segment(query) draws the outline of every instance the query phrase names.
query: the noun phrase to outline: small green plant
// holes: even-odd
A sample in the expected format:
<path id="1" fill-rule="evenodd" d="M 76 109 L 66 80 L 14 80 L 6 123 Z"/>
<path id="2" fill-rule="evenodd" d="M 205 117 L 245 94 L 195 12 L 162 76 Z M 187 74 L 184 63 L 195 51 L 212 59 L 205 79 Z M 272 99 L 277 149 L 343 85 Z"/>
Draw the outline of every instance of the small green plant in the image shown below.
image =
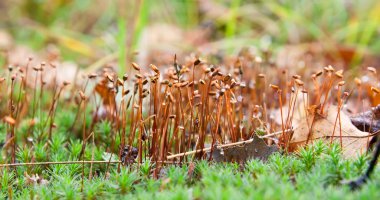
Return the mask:
<path id="1" fill-rule="evenodd" d="M 176 186 L 178 185 L 181 186 L 186 184 L 187 176 L 187 172 L 186 167 L 181 167 L 181 168 L 174 166 L 169 166 L 166 170 L 166 176 L 170 181 L 171 185 Z"/>
<path id="2" fill-rule="evenodd" d="M 151 166 L 154 164 L 149 160 L 146 160 L 145 162 L 140 165 L 140 172 L 142 177 L 148 178 L 150 174 L 150 170 L 155 166 Z"/>
<path id="3" fill-rule="evenodd" d="M 1 188 L 2 194 L 7 194 L 8 192 L 12 192 L 12 188 L 17 184 L 14 182 L 15 178 L 15 174 L 13 172 L 6 169 L 2 169 L 1 174 Z"/>
<path id="4" fill-rule="evenodd" d="M 311 168 L 315 165 L 316 159 L 316 153 L 315 153 L 313 148 L 304 148 L 299 151 L 299 156 L 300 158 L 303 162 L 305 166 L 305 170 L 311 170 Z"/>
<path id="5" fill-rule="evenodd" d="M 81 198 L 81 193 L 79 192 L 80 188 L 79 175 L 71 176 L 70 173 L 64 173 L 60 175 L 55 175 L 54 178 L 55 181 L 53 187 L 52 185 L 52 189 L 54 189 L 54 193 L 56 193 L 57 197 L 67 199 L 77 199 Z"/>
<path id="6" fill-rule="evenodd" d="M 106 120 L 104 120 L 98 123 L 97 124 L 95 128 L 95 135 L 100 137 L 100 140 L 104 142 L 107 146 L 110 145 L 110 138 L 112 129 L 111 122 Z"/>
<path id="7" fill-rule="evenodd" d="M 122 169 L 120 173 L 113 173 L 110 179 L 114 181 L 113 188 L 114 188 L 116 193 L 125 194 L 128 192 L 132 191 L 134 183 L 139 180 L 139 177 L 137 173 L 133 171 L 131 171 L 127 169 Z"/>
<path id="8" fill-rule="evenodd" d="M 75 160 L 79 160 L 79 156 L 82 150 L 82 145 L 80 141 L 78 140 L 70 140 L 69 149 L 70 152 L 72 157 L 71 159 Z"/>
<path id="9" fill-rule="evenodd" d="M 86 180 L 86 181 L 84 185 L 84 197 L 87 199 L 98 199 L 99 197 L 103 197 L 109 193 L 105 190 L 105 189 L 108 182 L 103 180 L 102 178 L 97 178 L 90 180 Z"/>

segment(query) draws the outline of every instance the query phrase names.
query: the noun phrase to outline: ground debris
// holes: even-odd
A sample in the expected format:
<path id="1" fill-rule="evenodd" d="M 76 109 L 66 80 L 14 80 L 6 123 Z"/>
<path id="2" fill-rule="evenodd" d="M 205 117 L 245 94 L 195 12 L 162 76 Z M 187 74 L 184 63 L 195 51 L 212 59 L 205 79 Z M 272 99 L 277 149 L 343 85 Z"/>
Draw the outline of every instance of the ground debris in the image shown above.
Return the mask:
<path id="1" fill-rule="evenodd" d="M 358 128 L 359 130 L 372 133 L 380 130 L 380 105 L 376 105 L 378 106 L 372 108 L 371 110 L 356 114 L 350 117 L 352 124 Z"/>
<path id="2" fill-rule="evenodd" d="M 123 164 L 124 165 L 134 163 L 136 158 L 137 158 L 138 154 L 138 149 L 134 147 L 132 147 L 128 145 L 126 145 L 123 150 L 121 156 L 121 158 L 120 158 Z"/>
<path id="3" fill-rule="evenodd" d="M 300 123 L 297 127 L 294 128 L 294 132 L 289 145 L 289 151 L 295 151 L 301 146 L 311 144 L 314 140 L 321 139 L 330 144 L 335 141 L 341 144 L 344 158 L 354 158 L 359 154 L 366 153 L 368 144 L 371 139 L 371 135 L 367 132 L 364 132 L 360 130 L 353 124 L 348 116 L 344 112 L 340 112 L 340 121 L 339 123 L 338 112 L 338 108 L 335 106 L 331 106 L 326 110 L 327 112 L 322 116 L 317 112 L 308 114 L 310 115 L 302 121 Z"/>
<path id="4" fill-rule="evenodd" d="M 44 179 L 37 174 L 34 174 L 30 176 L 26 171 L 24 175 L 25 177 L 25 183 L 28 185 L 47 185 L 48 183 L 48 181 Z"/>
<path id="5" fill-rule="evenodd" d="M 241 163 L 253 158 L 263 160 L 267 160 L 270 155 L 274 153 L 279 151 L 279 148 L 275 145 L 268 146 L 263 140 L 255 135 L 252 142 L 241 144 L 243 145 L 234 146 L 226 148 L 215 148 L 213 152 L 212 153 L 212 158 L 217 162 L 237 162 Z"/>

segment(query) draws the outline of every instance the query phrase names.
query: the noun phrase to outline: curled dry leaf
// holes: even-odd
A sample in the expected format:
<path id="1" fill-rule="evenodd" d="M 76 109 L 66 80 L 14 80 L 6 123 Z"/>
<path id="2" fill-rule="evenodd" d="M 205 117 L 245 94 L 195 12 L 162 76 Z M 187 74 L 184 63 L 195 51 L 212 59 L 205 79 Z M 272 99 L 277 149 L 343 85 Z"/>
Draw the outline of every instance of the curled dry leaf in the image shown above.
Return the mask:
<path id="1" fill-rule="evenodd" d="M 212 156 L 213 159 L 217 162 L 240 162 L 238 163 L 244 162 L 250 159 L 254 158 L 262 160 L 267 160 L 270 155 L 274 153 L 279 151 L 277 145 L 273 145 L 269 146 L 260 138 L 255 135 L 252 142 L 230 147 L 224 148 L 217 148 L 213 151 Z"/>
<path id="2" fill-rule="evenodd" d="M 111 90 L 110 89 L 107 84 L 109 79 L 105 78 L 99 82 L 95 87 L 95 91 L 100 95 L 103 101 L 103 105 L 106 106 L 110 106 L 112 107 L 116 105 L 115 98 L 115 93 Z"/>
<path id="3" fill-rule="evenodd" d="M 358 154 L 365 153 L 367 149 L 368 142 L 371 138 L 367 132 L 360 131 L 359 129 L 352 124 L 350 119 L 344 112 L 340 112 L 342 138 L 340 136 L 340 129 L 339 118 L 336 124 L 335 131 L 334 129 L 334 125 L 337 118 L 338 111 L 336 106 L 330 106 L 326 111 L 326 115 L 322 116 L 315 112 L 317 114 L 309 114 L 309 116 L 301 121 L 298 126 L 294 128 L 294 132 L 289 145 L 289 151 L 295 151 L 300 147 L 306 145 L 308 140 L 309 145 L 314 140 L 321 139 L 328 143 L 332 140 L 339 143 L 342 139 L 342 143 L 343 156 L 346 158 L 355 158 Z"/>
<path id="4" fill-rule="evenodd" d="M 372 108 L 371 110 L 367 111 L 354 115 L 350 117 L 352 124 L 356 126 L 359 130 L 374 133 L 372 132 L 376 132 L 380 130 L 380 105 L 376 105 L 378 106 Z"/>
<path id="5" fill-rule="evenodd" d="M 105 77 L 95 86 L 94 91 L 96 93 L 100 96 L 102 100 L 102 104 L 99 108 L 95 114 L 97 119 L 98 120 L 103 119 L 109 116 L 112 116 L 116 113 L 114 112 L 117 107 L 116 100 L 116 96 L 115 92 L 111 89 L 109 87 L 108 82 L 108 78 Z"/>

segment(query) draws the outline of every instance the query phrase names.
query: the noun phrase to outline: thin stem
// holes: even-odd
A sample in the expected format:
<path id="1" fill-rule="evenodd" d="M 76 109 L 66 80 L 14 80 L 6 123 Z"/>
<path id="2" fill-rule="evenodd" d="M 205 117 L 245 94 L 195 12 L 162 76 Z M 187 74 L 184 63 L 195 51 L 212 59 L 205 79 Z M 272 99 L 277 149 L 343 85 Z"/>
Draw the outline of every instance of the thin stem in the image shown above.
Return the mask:
<path id="1" fill-rule="evenodd" d="M 81 192 L 83 192 L 84 184 L 84 159 L 86 144 L 86 100 L 84 97 L 82 100 L 84 105 L 83 106 L 83 128 L 82 137 L 83 141 L 82 150 L 82 179 L 81 188 Z"/>

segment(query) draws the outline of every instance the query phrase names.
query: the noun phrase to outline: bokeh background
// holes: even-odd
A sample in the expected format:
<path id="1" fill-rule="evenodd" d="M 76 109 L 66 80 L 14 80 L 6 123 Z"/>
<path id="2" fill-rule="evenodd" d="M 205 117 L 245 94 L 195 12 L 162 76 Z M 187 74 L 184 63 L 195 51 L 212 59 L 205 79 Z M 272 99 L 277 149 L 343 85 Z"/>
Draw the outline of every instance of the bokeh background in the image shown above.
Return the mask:
<path id="1" fill-rule="evenodd" d="M 245 0 L 76 0 L 0 0 L 0 62 L 2 66 L 25 63 L 28 56 L 39 57 L 43 60 L 56 59 L 73 62 L 75 66 L 88 69 L 95 69 L 103 65 L 111 63 L 121 72 L 128 70 L 130 61 L 135 61 L 142 65 L 153 63 L 159 65 L 171 62 L 175 53 L 179 59 L 184 59 L 188 56 L 200 55 L 206 57 L 211 54 L 220 59 L 211 60 L 216 64 L 221 63 L 230 55 L 237 55 L 245 51 L 251 51 L 261 56 L 270 55 L 274 64 L 279 67 L 303 67 L 310 63 L 318 67 L 327 63 L 347 68 L 359 68 L 380 63 L 380 0 L 338 0 L 324 1 L 302 0 L 267 0 L 261 1 Z"/>

